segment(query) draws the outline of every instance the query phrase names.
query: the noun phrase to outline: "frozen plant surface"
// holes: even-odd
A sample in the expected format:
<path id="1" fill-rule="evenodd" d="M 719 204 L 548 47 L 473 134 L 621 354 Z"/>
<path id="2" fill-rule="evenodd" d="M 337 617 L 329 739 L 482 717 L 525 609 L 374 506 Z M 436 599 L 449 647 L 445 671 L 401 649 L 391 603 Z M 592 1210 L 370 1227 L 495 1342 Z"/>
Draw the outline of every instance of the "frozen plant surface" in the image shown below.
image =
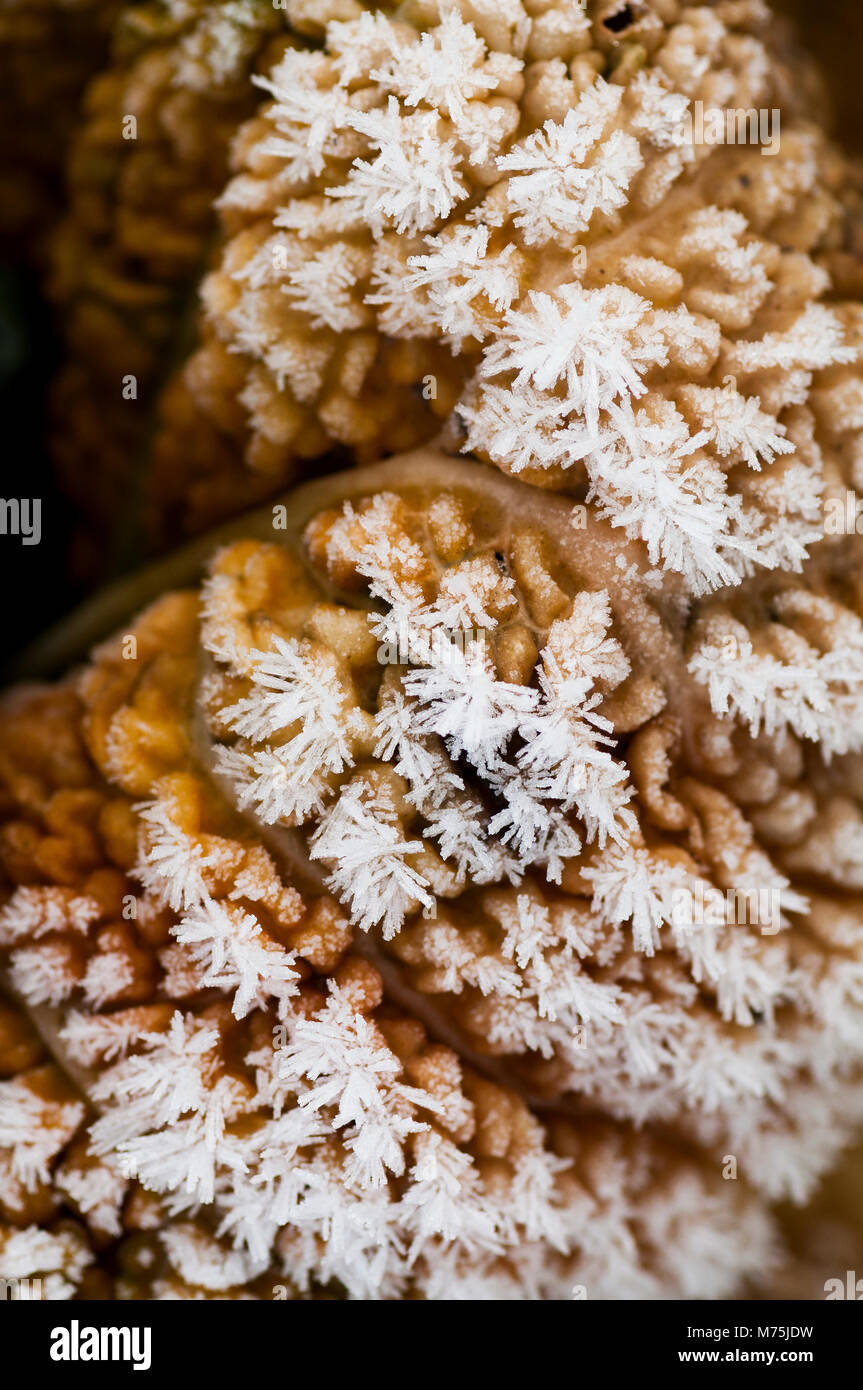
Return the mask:
<path id="1" fill-rule="evenodd" d="M 798 565 L 816 536 L 821 498 L 856 469 L 858 401 L 859 200 L 855 175 L 818 126 L 818 81 L 763 0 L 684 5 L 675 0 L 643 0 L 621 22 L 610 0 L 532 5 L 413 0 L 397 8 L 345 0 L 289 0 L 277 11 L 267 0 L 180 1 L 116 7 L 108 63 L 88 87 L 65 164 L 70 206 L 51 237 L 51 289 L 70 349 L 55 388 L 55 452 L 75 501 L 102 527 L 133 485 L 147 499 L 148 539 L 161 543 L 262 499 L 336 446 L 359 463 L 432 439 L 444 426 L 452 450 L 464 445 L 508 472 L 592 501 L 699 593 L 763 569 Z M 769 115 L 768 144 L 689 144 L 687 135 L 697 110 Z M 0 42 L 25 69 L 33 57 L 15 5 Z M 136 379 L 135 409 L 116 391 L 117 362 Z M 201 298 L 195 334 L 181 314 L 185 288 Z M 158 391 L 166 360 L 187 358 Z M 214 221 L 221 228 L 205 275 Z"/>
<path id="2" fill-rule="evenodd" d="M 0 852 L 8 893 L 0 924 L 8 980 L 55 1056 L 34 1055 L 8 1025 L 0 1108 L 4 1207 L 64 1289 L 106 1280 L 86 1251 L 117 1243 L 115 1291 L 128 1298 L 288 1297 L 567 1298 L 578 1284 L 592 1297 L 726 1297 L 767 1278 L 780 1249 L 771 1205 L 805 1200 L 860 1124 L 863 1050 L 863 926 L 858 736 L 840 717 L 850 692 L 827 681 L 805 728 L 785 697 L 783 653 L 827 673 L 833 636 L 856 632 L 857 551 L 824 544 L 799 580 L 783 576 L 770 666 L 754 625 L 740 641 L 742 670 L 763 662 L 751 699 L 714 710 L 700 667 L 732 618 L 653 569 L 642 548 L 592 511 L 575 534 L 568 500 L 428 450 L 313 486 L 213 553 L 202 581 L 163 596 L 71 680 L 9 697 L 0 728 L 5 817 Z M 62 1231 L 76 1244 L 41 1255 L 40 1237 Z"/>
<path id="3" fill-rule="evenodd" d="M 77 353 L 57 388 L 71 421 L 63 461 L 74 488 L 99 473 L 99 499 L 125 493 L 144 420 L 115 399 L 119 360 L 151 391 L 176 332 L 178 288 L 198 275 L 230 144 L 231 176 L 218 199 L 221 230 L 202 289 L 197 348 L 167 382 L 146 489 L 158 525 L 190 530 L 267 494 L 335 446 L 354 465 L 439 437 L 439 445 L 313 486 L 251 522 L 57 686 L 12 691 L 0 712 L 0 952 L 11 1002 L 0 1013 L 0 1274 L 59 1298 L 406 1298 L 729 1297 L 769 1282 L 780 1248 L 773 1205 L 806 1200 L 863 1121 L 862 571 L 859 538 L 825 531 L 824 516 L 861 482 L 859 207 L 853 174 L 810 117 L 810 80 L 760 0 L 630 5 L 621 27 L 613 4 L 409 0 L 396 11 L 338 1 L 171 3 L 128 9 L 70 154 L 72 200 L 54 241 L 53 285 Z M 694 105 L 781 113 L 776 149 L 686 143 Z M 111 421 L 92 448 L 94 382 L 115 393 Z M 123 142 L 119 114 L 138 119 L 141 139 Z"/>
<path id="4" fill-rule="evenodd" d="M 859 263 L 851 253 L 859 235 L 853 174 L 813 121 L 809 79 L 764 4 L 640 4 L 620 30 L 607 3 L 495 6 L 415 0 L 394 14 L 302 6 L 319 21 L 323 47 L 290 47 L 259 82 L 266 99 L 233 143 L 234 174 L 219 200 L 223 240 L 212 271 L 202 282 L 201 344 L 167 389 L 152 482 L 157 498 L 182 489 L 188 516 L 222 505 L 236 475 L 222 465 L 227 433 L 255 488 L 296 473 L 305 459 L 338 444 L 361 462 L 445 432 L 444 440 L 527 480 L 592 502 L 626 537 L 642 539 L 654 564 L 679 575 L 697 596 L 766 570 L 798 569 L 820 533 L 822 501 L 843 481 L 853 481 L 859 449 Z M 776 143 L 693 144 L 688 135 L 696 109 L 767 112 Z"/>

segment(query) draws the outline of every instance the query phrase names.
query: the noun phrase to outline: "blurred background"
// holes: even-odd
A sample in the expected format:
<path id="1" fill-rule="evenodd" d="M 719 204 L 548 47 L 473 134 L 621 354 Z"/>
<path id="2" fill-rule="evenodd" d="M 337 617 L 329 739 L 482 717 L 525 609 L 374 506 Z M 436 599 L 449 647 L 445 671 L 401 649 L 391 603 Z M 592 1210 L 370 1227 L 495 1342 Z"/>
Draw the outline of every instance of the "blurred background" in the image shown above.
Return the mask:
<path id="1" fill-rule="evenodd" d="M 863 60 L 863 3 L 859 0 L 767 0 L 775 10 L 791 16 L 797 24 L 807 50 L 820 63 L 826 77 L 833 108 L 835 130 L 846 146 L 863 154 L 863 80 L 860 73 Z"/>

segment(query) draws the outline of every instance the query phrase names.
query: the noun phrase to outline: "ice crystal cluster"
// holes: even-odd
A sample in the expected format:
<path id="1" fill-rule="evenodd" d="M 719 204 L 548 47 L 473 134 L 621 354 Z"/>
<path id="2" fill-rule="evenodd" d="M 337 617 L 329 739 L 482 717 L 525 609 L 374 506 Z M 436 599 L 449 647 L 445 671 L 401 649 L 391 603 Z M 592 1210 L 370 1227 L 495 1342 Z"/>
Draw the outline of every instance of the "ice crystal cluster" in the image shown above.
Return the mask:
<path id="1" fill-rule="evenodd" d="M 472 3 L 468 0 L 413 0 L 398 7 L 343 0 L 156 1 L 122 8 L 114 20 L 110 63 L 88 86 L 66 158 L 69 210 L 53 234 L 50 286 L 71 353 L 55 386 L 55 449 L 69 491 L 103 529 L 132 486 L 145 504 L 149 539 L 164 541 L 257 502 L 335 446 L 361 462 L 428 441 L 439 432 L 508 471 L 593 502 L 699 594 L 763 567 L 796 566 L 817 532 L 820 496 L 848 462 L 848 439 L 832 437 L 824 391 L 853 391 L 842 374 L 856 345 L 854 229 L 856 189 L 850 170 L 810 117 L 817 107 L 810 71 L 763 0 L 726 0 L 687 6 L 673 0 Z M 695 109 L 769 114 L 779 145 L 688 143 Z M 221 223 L 195 334 L 179 308 L 201 277 L 217 212 Z M 136 378 L 136 410 L 117 392 L 117 361 Z M 159 390 L 166 363 L 187 357 Z"/>
<path id="2" fill-rule="evenodd" d="M 10 890 L 0 921 L 7 981 L 40 1035 L 29 1047 L 7 1026 L 0 1112 L 3 1211 L 16 1259 L 64 1290 L 109 1279 L 95 1252 L 116 1243 L 119 1297 L 464 1298 L 723 1297 L 764 1282 L 780 1253 L 772 1203 L 805 1200 L 862 1120 L 863 1008 L 859 758 L 829 751 L 840 717 L 825 686 L 824 709 L 808 731 L 752 691 L 756 707 L 714 713 L 699 668 L 709 650 L 678 591 L 659 582 L 646 554 L 594 511 L 574 541 L 569 501 L 469 462 L 426 451 L 320 483 L 238 529 L 187 589 L 166 593 L 67 682 L 9 696 L 0 729 L 4 806 L 0 858 Z M 783 627 L 798 662 L 830 663 L 823 635 L 857 629 L 826 569 L 810 573 L 807 587 L 787 588 Z"/>
<path id="3" fill-rule="evenodd" d="M 761 2 L 409 0 L 395 11 L 327 0 L 131 8 L 116 69 L 91 91 L 73 207 L 55 242 L 55 287 L 84 350 L 66 378 L 73 399 L 143 324 L 141 373 L 149 376 L 174 330 L 176 289 L 201 255 L 230 132 L 233 174 L 218 201 L 222 229 L 201 292 L 200 343 L 164 389 L 148 494 L 162 520 L 190 529 L 266 494 L 337 444 L 348 471 L 308 484 L 170 564 L 159 596 L 57 685 L 14 689 L 0 708 L 0 954 L 9 1001 L 0 1016 L 0 1275 L 57 1297 L 366 1299 L 711 1298 L 767 1289 L 783 1250 L 776 1204 L 805 1202 L 863 1123 L 863 550 L 824 519 L 863 480 L 859 212 L 850 170 L 807 116 L 808 82 Z M 694 105 L 781 112 L 779 148 L 686 143 Z M 125 152 L 114 125 L 135 94 L 144 143 Z"/>
<path id="4" fill-rule="evenodd" d="M 175 489 L 178 507 L 212 517 L 237 486 L 226 458 L 226 435 L 245 458 L 250 487 L 292 476 L 307 457 L 339 444 L 362 461 L 430 438 L 444 426 L 447 441 L 528 480 L 593 503 L 628 536 L 643 539 L 654 563 L 681 575 L 692 594 L 703 594 L 763 569 L 797 568 L 819 532 L 821 498 L 853 451 L 859 311 L 848 299 L 851 180 L 840 158 L 808 118 L 807 87 L 762 3 L 699 5 L 655 4 L 484 5 L 417 0 L 393 14 L 317 7 L 324 48 L 290 47 L 259 83 L 267 99 L 234 141 L 235 173 L 219 199 L 224 234 L 216 265 L 202 284 L 202 343 L 166 392 L 154 466 L 156 495 Z M 695 143 L 687 136 L 695 110 L 773 113 L 777 145 Z M 841 398 L 845 423 L 838 436 L 833 421 Z"/>

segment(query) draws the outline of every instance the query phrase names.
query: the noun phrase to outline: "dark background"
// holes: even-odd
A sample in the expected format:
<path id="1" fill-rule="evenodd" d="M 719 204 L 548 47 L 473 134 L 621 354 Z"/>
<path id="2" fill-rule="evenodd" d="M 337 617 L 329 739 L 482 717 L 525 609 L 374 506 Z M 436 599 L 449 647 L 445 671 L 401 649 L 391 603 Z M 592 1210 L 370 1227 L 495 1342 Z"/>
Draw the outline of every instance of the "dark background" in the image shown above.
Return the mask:
<path id="1" fill-rule="evenodd" d="M 5 667 L 33 637 L 73 607 L 83 595 L 80 587 L 69 578 L 69 539 L 75 518 L 73 509 L 57 489 L 45 441 L 48 386 L 60 356 L 60 346 L 48 307 L 41 298 L 35 273 L 12 264 L 0 264 L 0 432 L 4 498 L 42 498 L 42 533 L 39 545 L 24 545 L 19 537 L 0 534 L 0 577 L 2 600 L 0 616 L 0 668 Z"/>

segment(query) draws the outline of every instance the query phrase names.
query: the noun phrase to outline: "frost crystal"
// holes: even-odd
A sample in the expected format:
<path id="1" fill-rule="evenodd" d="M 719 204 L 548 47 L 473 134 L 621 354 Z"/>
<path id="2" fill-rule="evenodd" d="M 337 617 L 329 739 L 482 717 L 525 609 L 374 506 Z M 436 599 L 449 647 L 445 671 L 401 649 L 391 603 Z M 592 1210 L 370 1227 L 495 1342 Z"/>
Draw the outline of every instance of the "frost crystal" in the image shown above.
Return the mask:
<path id="1" fill-rule="evenodd" d="M 541 132 L 536 132 L 496 161 L 500 169 L 515 174 L 507 183 L 507 198 L 517 226 L 521 228 L 527 245 L 559 238 L 566 245 L 573 235 L 586 230 L 597 212 L 608 216 L 626 203 L 628 185 L 643 163 L 637 138 L 618 130 L 605 131 L 620 107 L 624 91 L 601 80 L 584 94 L 560 124 L 547 120 Z"/>

